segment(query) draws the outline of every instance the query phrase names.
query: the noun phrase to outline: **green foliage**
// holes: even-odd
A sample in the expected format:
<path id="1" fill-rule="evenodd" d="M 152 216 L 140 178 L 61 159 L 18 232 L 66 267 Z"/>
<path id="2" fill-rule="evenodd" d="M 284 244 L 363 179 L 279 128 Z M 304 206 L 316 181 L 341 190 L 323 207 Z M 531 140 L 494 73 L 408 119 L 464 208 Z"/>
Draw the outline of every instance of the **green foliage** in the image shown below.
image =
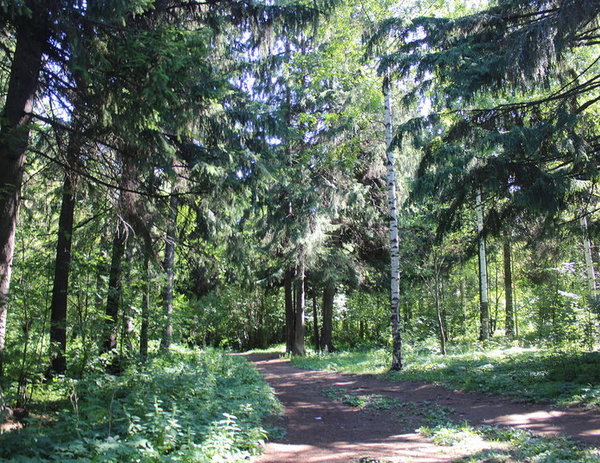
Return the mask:
<path id="1" fill-rule="evenodd" d="M 582 180 L 596 182 L 597 166 L 589 162 L 598 126 L 593 107 L 598 100 L 596 87 L 589 84 L 598 80 L 597 44 L 587 39 L 587 30 L 595 30 L 600 17 L 598 6 L 586 0 L 577 0 L 567 3 L 552 1 L 546 4 L 524 0 L 488 4 L 484 10 L 452 19 L 445 10 L 428 12 L 426 17 L 391 18 L 382 23 L 374 41 L 398 39 L 381 60 L 381 68 L 399 73 L 406 82 L 418 82 L 405 101 L 410 106 L 425 97 L 435 114 L 421 115 L 401 126 L 396 140 L 399 146 L 408 138 L 423 150 L 417 192 L 448 202 L 448 208 L 440 208 L 438 222 L 440 232 L 445 233 L 461 226 L 460 212 L 471 205 L 478 190 L 493 198 L 493 208 L 499 220 L 488 220 L 486 229 L 497 231 L 515 223 L 524 216 L 555 217 L 590 194 L 576 191 L 575 184 Z"/>
<path id="2" fill-rule="evenodd" d="M 564 405 L 600 406 L 600 354 L 575 351 L 562 352 L 543 349 L 497 348 L 443 356 L 434 354 L 429 351 L 421 355 L 417 349 L 407 353 L 405 360 L 405 370 L 385 373 L 386 378 L 393 380 L 423 380 L 457 389 L 505 395 L 529 401 L 558 403 Z M 383 373 L 390 364 L 389 355 L 383 350 L 353 351 L 309 355 L 303 358 L 293 358 L 292 362 L 298 367 L 353 373 Z"/>
<path id="3" fill-rule="evenodd" d="M 26 428 L 0 436 L 0 457 L 5 461 L 60 461 L 188 462 L 242 461 L 259 450 L 259 445 L 267 436 L 261 425 L 261 418 L 279 412 L 279 405 L 268 386 L 260 379 L 257 372 L 243 359 L 210 350 L 199 353 L 182 349 L 178 349 L 165 356 L 155 358 L 146 365 L 129 369 L 121 377 L 99 373 L 91 374 L 80 380 L 59 379 L 50 385 L 54 402 L 38 404 L 54 409 L 41 415 L 33 414 Z M 61 391 L 57 400 L 57 388 Z"/>
<path id="4" fill-rule="evenodd" d="M 198 299 L 183 299 L 180 303 L 179 320 L 178 324 L 181 328 L 183 341 L 191 344 L 238 349 L 247 349 L 253 347 L 264 347 L 281 340 L 281 334 L 283 330 L 283 315 L 281 311 L 283 303 L 279 294 L 266 295 L 260 287 L 252 290 L 233 284 L 214 291 Z"/>
<path id="5" fill-rule="evenodd" d="M 466 423 L 446 424 L 433 427 L 423 427 L 418 430 L 424 436 L 432 439 L 437 445 L 446 446 L 459 445 L 463 448 L 469 448 L 476 447 L 485 449 L 455 461 L 463 463 L 503 463 L 527 463 L 531 462 L 542 463 L 593 463 L 600 462 L 600 455 L 597 450 L 584 447 L 565 438 L 543 438 L 529 431 L 509 427 L 479 426 L 472 426 Z"/>

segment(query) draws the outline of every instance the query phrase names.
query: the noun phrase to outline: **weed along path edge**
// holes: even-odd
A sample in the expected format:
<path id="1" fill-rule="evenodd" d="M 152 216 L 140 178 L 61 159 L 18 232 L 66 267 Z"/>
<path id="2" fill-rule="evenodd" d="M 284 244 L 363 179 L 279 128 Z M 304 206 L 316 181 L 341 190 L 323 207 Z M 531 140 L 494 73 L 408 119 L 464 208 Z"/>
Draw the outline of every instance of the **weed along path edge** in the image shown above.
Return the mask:
<path id="1" fill-rule="evenodd" d="M 548 406 L 515 403 L 508 398 L 455 391 L 418 381 L 391 382 L 372 375 L 357 375 L 298 369 L 276 354 L 245 354 L 273 389 L 284 407 L 283 419 L 274 424 L 285 429 L 285 436 L 265 444 L 265 453 L 257 459 L 257 463 L 378 462 L 448 462 L 477 453 L 489 447 L 489 442 L 471 442 L 464 446 L 443 447 L 435 444 L 417 431 L 420 426 L 432 427 L 450 420 L 457 423 L 465 421 L 473 425 L 488 425 L 507 426 L 530 430 L 542 436 L 569 436 L 587 445 L 600 446 L 600 412 L 595 410 L 552 408 Z"/>

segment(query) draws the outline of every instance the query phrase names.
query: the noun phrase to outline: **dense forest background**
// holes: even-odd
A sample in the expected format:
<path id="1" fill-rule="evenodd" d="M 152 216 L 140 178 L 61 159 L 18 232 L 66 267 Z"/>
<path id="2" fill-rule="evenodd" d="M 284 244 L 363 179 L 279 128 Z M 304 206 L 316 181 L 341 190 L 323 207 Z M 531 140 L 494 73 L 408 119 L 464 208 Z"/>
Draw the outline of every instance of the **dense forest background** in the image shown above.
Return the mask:
<path id="1" fill-rule="evenodd" d="M 592 351 L 598 347 L 600 314 L 596 270 L 599 260 L 598 170 L 600 78 L 600 3 L 590 0 L 517 0 L 486 2 L 299 1 L 295 2 L 131 0 L 83 1 L 1 0 L 0 5 L 0 92 L 3 108 L 0 131 L 0 376 L 4 402 L 28 403 L 36 386 L 60 374 L 76 378 L 99 368 L 116 373 L 174 343 L 245 350 L 284 342 L 289 353 L 378 345 L 394 351 L 393 368 L 402 367 L 400 344 L 444 353 L 449 347 L 498 342 Z"/>

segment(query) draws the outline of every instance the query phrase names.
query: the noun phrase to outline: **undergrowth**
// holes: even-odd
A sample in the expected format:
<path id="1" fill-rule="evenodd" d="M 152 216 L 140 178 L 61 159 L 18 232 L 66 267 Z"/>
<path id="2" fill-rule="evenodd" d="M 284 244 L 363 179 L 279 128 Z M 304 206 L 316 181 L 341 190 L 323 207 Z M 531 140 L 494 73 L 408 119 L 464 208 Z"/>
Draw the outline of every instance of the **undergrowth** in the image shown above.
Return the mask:
<path id="1" fill-rule="evenodd" d="M 266 438 L 266 432 L 261 426 L 262 417 L 279 412 L 280 406 L 269 387 L 261 380 L 255 369 L 244 360 L 215 351 L 198 352 L 179 350 L 165 357 L 156 358 L 142 367 L 129 370 L 119 376 L 96 373 L 78 381 L 63 379 L 53 384 L 54 410 L 29 419 L 25 428 L 0 435 L 0 460 L 10 462 L 57 461 L 68 462 L 227 462 L 241 461 L 258 452 L 260 443 Z"/>
<path id="2" fill-rule="evenodd" d="M 405 366 L 401 372 L 386 372 L 390 364 L 389 354 L 381 349 L 361 351 L 351 351 L 321 354 L 315 353 L 302 358 L 298 357 L 292 359 L 293 364 L 301 368 L 360 373 L 383 374 L 390 380 L 422 380 L 457 389 L 504 395 L 531 402 L 550 402 L 561 405 L 600 406 L 600 352 L 564 352 L 536 349 L 498 348 L 443 356 L 435 353 L 420 354 L 416 352 L 407 353 L 404 360 Z"/>

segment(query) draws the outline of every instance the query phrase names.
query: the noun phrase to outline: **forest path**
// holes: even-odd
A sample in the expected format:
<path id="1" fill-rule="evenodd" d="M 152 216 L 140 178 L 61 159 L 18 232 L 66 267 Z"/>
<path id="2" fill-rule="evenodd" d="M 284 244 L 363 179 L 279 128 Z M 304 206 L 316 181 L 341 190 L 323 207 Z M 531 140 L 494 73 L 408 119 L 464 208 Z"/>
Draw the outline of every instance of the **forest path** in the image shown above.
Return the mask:
<path id="1" fill-rule="evenodd" d="M 266 443 L 264 455 L 256 459 L 257 463 L 315 463 L 401 462 L 405 463 L 450 462 L 462 456 L 471 455 L 485 447 L 458 448 L 437 446 L 415 431 L 420 425 L 432 425 L 427 420 L 444 414 L 456 422 L 465 420 L 474 425 L 485 424 L 504 425 L 528 429 L 545 436 L 567 435 L 591 445 L 600 446 L 600 412 L 592 410 L 551 408 L 545 405 L 520 404 L 503 397 L 453 391 L 426 383 L 413 381 L 391 382 L 372 375 L 356 375 L 298 369 L 276 354 L 246 354 L 246 358 L 251 361 L 274 390 L 285 409 L 282 421 L 275 424 L 286 429 L 285 438 Z M 357 408 L 325 397 L 322 392 L 330 388 L 340 388 L 360 395 L 377 394 L 414 404 L 400 410 L 375 410 L 368 408 Z"/>

